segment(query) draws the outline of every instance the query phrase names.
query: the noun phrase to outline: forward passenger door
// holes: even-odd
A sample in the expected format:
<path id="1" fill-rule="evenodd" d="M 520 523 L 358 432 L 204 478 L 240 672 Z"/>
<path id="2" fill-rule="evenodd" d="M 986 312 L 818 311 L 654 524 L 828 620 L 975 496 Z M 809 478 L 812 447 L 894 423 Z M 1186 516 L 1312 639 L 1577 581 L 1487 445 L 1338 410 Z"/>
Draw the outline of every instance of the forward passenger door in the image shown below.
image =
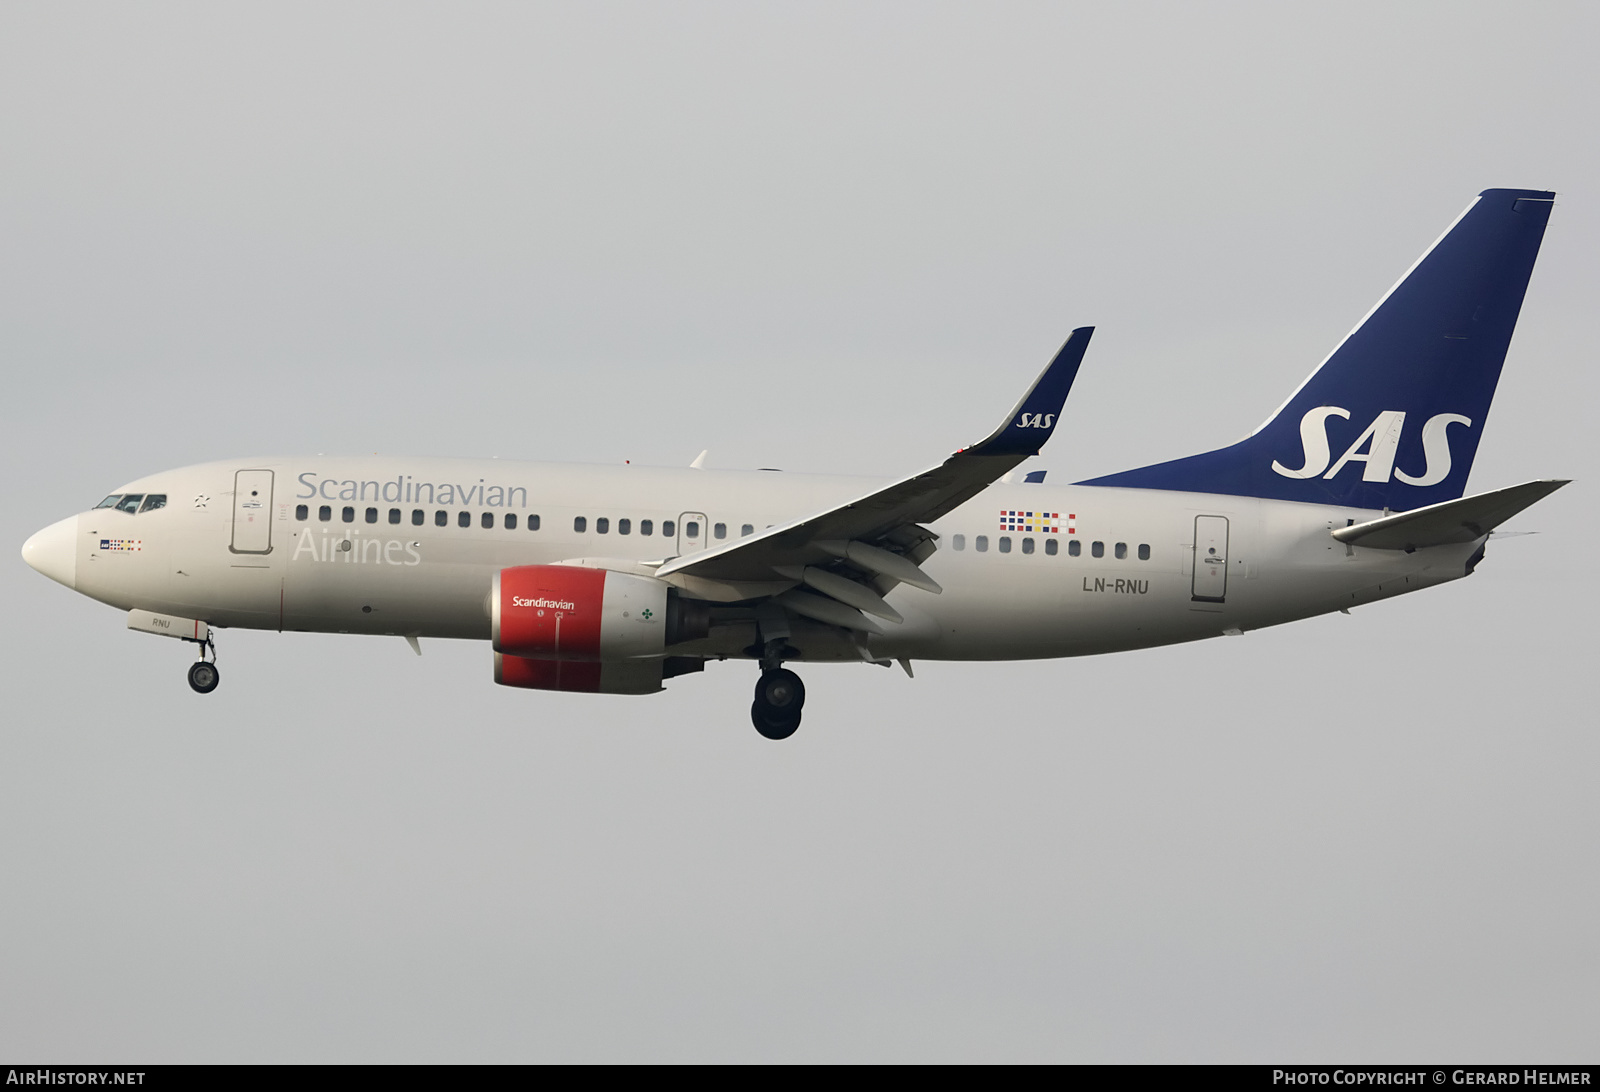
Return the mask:
<path id="1" fill-rule="evenodd" d="M 271 552 L 271 518 L 274 474 L 272 470 L 241 470 L 236 472 L 233 505 L 233 521 L 230 551 L 236 554 L 266 554 Z"/>

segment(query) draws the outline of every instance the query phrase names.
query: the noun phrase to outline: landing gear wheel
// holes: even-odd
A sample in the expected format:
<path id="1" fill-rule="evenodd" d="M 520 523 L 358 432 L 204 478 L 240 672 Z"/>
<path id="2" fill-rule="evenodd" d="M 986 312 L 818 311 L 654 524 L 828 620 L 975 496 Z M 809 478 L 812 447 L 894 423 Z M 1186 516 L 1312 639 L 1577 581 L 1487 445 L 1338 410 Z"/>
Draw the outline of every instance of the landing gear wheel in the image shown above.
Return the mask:
<path id="1" fill-rule="evenodd" d="M 786 669 L 777 668 L 763 672 L 756 687 L 756 702 L 774 713 L 791 710 L 798 713 L 805 703 L 805 686 L 798 675 Z"/>
<path id="2" fill-rule="evenodd" d="M 216 666 L 212 663 L 205 661 L 199 661 L 192 664 L 188 672 L 188 682 L 192 689 L 201 694 L 206 694 L 215 690 L 219 682 L 219 676 Z"/>
<path id="3" fill-rule="evenodd" d="M 798 729 L 801 718 L 800 712 L 796 710 L 786 714 L 775 715 L 764 710 L 760 702 L 754 702 L 751 708 L 752 723 L 760 735 L 770 740 L 780 740 L 788 738 Z"/>
<path id="4" fill-rule="evenodd" d="M 751 711 L 752 722 L 762 736 L 769 739 L 784 739 L 793 734 L 800 724 L 805 695 L 804 684 L 795 673 L 781 668 L 773 668 L 763 672 L 757 684 Z"/>

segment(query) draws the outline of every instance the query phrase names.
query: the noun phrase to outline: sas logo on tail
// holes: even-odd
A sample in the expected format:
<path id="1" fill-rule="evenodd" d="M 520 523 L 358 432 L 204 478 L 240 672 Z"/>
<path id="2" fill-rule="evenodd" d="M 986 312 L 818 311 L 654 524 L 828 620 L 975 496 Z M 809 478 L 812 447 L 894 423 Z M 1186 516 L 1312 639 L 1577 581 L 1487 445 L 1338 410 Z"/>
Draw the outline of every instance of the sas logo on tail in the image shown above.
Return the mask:
<path id="1" fill-rule="evenodd" d="M 1447 429 L 1455 423 L 1471 428 L 1472 420 L 1460 414 L 1443 413 L 1432 416 L 1423 424 L 1421 437 L 1426 464 L 1421 475 L 1415 476 L 1393 468 L 1406 415 L 1404 411 L 1385 410 L 1379 414 L 1337 461 L 1332 461 L 1326 421 L 1331 417 L 1351 418 L 1350 411 L 1339 407 L 1323 406 L 1310 409 L 1299 422 L 1304 461 L 1299 468 L 1289 468 L 1274 460 L 1270 469 L 1286 478 L 1302 479 L 1320 476 L 1330 480 L 1351 463 L 1364 463 L 1363 480 L 1369 482 L 1387 482 L 1392 478 L 1406 484 L 1421 487 L 1436 485 L 1449 476 L 1452 460 Z"/>
<path id="2" fill-rule="evenodd" d="M 1051 428 L 1056 414 L 1052 413 L 1021 413 L 1013 426 L 1020 428 Z"/>

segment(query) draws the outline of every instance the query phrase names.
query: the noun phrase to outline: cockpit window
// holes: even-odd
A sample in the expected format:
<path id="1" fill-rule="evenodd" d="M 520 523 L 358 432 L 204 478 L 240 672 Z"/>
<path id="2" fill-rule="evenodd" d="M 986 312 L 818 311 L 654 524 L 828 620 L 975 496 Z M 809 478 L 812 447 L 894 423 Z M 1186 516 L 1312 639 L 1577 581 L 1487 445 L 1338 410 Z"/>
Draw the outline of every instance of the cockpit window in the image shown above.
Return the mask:
<path id="1" fill-rule="evenodd" d="M 107 497 L 94 508 L 101 509 L 115 507 L 121 499 L 121 495 L 114 494 Z"/>
<path id="2" fill-rule="evenodd" d="M 140 502 L 144 499 L 144 494 L 130 494 L 122 497 L 121 501 L 115 505 L 116 510 L 132 514 L 137 512 Z"/>
<path id="3" fill-rule="evenodd" d="M 145 500 L 139 510 L 141 513 L 148 512 L 165 507 L 167 502 L 167 496 L 163 494 L 151 494 L 146 496 Z"/>

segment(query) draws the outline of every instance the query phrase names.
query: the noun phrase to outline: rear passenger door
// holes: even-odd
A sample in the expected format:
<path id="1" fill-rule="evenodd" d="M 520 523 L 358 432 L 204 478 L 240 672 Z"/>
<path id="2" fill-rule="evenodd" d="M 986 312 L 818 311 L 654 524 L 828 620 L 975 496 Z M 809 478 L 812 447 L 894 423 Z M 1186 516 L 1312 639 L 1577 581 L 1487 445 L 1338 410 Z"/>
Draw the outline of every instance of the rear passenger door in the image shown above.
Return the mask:
<path id="1" fill-rule="evenodd" d="M 1220 603 L 1225 601 L 1227 578 L 1229 523 L 1227 517 L 1202 515 L 1195 518 L 1194 556 L 1191 600 Z"/>

